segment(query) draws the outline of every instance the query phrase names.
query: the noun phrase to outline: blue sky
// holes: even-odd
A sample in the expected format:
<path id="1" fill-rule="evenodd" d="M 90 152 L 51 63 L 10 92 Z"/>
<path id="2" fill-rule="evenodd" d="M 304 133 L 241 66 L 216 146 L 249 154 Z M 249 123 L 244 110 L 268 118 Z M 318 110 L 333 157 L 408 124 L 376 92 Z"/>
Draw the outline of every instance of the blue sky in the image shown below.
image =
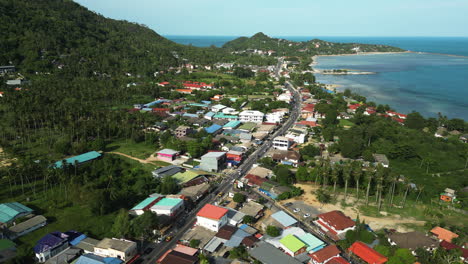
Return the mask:
<path id="1" fill-rule="evenodd" d="M 124 0 L 123 0 L 75 0 L 75 1 L 104 16 L 116 19 L 121 19 L 144 24 L 163 35 L 211 35 L 228 36 L 251 35 L 257 32 L 263 32 L 269 35 L 278 36 L 468 36 L 468 0 Z"/>

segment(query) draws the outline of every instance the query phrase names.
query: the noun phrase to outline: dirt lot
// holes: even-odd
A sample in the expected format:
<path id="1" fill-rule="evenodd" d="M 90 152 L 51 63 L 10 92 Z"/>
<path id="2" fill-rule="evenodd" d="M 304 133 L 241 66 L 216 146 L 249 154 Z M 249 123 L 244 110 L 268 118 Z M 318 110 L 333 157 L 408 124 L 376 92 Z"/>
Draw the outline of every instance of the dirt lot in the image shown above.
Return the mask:
<path id="1" fill-rule="evenodd" d="M 313 207 L 322 213 L 331 211 L 336 210 L 340 210 L 353 219 L 357 218 L 358 213 L 361 220 L 365 220 L 367 224 L 369 224 L 372 229 L 377 230 L 384 228 L 390 228 L 395 229 L 400 232 L 406 232 L 413 230 L 403 225 L 406 224 L 424 225 L 425 222 L 409 218 L 405 219 L 401 219 L 398 215 L 393 215 L 388 217 L 384 217 L 380 218 L 367 216 L 359 213 L 359 212 L 355 206 L 351 206 L 343 207 L 340 202 L 333 204 L 328 204 L 322 205 L 316 198 L 314 194 L 311 194 L 318 188 L 313 184 L 296 184 L 295 186 L 303 189 L 304 193 L 302 196 L 282 201 L 281 204 L 284 204 L 290 202 L 295 203 L 293 202 L 301 201 Z M 347 202 L 349 204 L 356 204 L 356 200 L 352 197 L 348 197 Z M 341 200 L 339 196 L 337 200 Z"/>

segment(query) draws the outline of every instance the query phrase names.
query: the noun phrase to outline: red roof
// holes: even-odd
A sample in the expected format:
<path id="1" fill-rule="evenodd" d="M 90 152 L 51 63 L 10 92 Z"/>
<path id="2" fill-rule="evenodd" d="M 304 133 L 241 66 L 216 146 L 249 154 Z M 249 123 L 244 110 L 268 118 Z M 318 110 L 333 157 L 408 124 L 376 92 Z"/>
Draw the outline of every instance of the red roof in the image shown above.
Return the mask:
<path id="1" fill-rule="evenodd" d="M 388 259 L 384 256 L 368 246 L 362 242 L 358 241 L 354 243 L 353 243 L 349 249 L 349 251 L 350 251 L 360 258 L 366 262 L 370 264 L 382 264 L 388 261 Z"/>
<path id="2" fill-rule="evenodd" d="M 356 109 L 360 107 L 362 105 L 358 103 L 357 104 L 353 104 L 348 106 L 349 109 Z"/>
<path id="3" fill-rule="evenodd" d="M 216 206 L 210 204 L 206 204 L 197 214 L 197 216 L 218 220 L 222 218 L 228 211 L 227 209 Z"/>
<path id="4" fill-rule="evenodd" d="M 301 121 L 296 123 L 296 124 L 310 126 L 310 127 L 314 127 L 318 126 L 316 122 L 312 121 L 307 121 L 303 120 Z"/>
<path id="5" fill-rule="evenodd" d="M 167 85 L 171 83 L 167 82 L 161 82 L 158 84 L 163 85 Z"/>
<path id="6" fill-rule="evenodd" d="M 330 245 L 309 255 L 311 258 L 320 263 L 321 263 L 331 258 L 340 254 L 340 250 L 338 249 L 336 245 Z"/>
<path id="7" fill-rule="evenodd" d="M 263 178 L 256 175 L 251 174 L 247 174 L 249 175 L 245 176 L 245 179 L 247 179 L 249 184 L 261 186 L 264 181 L 265 183 L 266 179 Z"/>
<path id="8" fill-rule="evenodd" d="M 331 226 L 336 230 L 342 230 L 355 226 L 355 222 L 341 212 L 341 211 L 336 210 L 334 211 L 333 211 L 318 215 L 319 219 L 321 220 L 330 226 Z"/>
<path id="9" fill-rule="evenodd" d="M 192 93 L 192 90 L 190 89 L 176 89 L 177 92 L 186 93 Z"/>
<path id="10" fill-rule="evenodd" d="M 328 260 L 327 264 L 351 264 L 343 258 L 341 257 L 336 257 L 334 258 L 332 258 L 329 262 Z"/>
<path id="11" fill-rule="evenodd" d="M 167 108 L 153 108 L 152 110 L 155 112 L 159 112 L 157 111 L 162 112 L 167 112 L 171 110 Z"/>

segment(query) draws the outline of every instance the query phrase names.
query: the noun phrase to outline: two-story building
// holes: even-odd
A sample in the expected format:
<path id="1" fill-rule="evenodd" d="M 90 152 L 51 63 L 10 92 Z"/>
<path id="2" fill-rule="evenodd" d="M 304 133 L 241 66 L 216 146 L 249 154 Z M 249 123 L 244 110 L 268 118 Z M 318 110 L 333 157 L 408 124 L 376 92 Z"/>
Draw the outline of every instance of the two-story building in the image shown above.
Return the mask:
<path id="1" fill-rule="evenodd" d="M 201 226 L 212 231 L 217 232 L 219 231 L 219 229 L 228 223 L 228 218 L 227 216 L 228 210 L 211 204 L 206 204 L 196 215 L 197 220 L 196 225 Z"/>
<path id="2" fill-rule="evenodd" d="M 104 238 L 95 246 L 94 250 L 94 254 L 105 257 L 117 258 L 122 260 L 126 262 L 131 259 L 136 255 L 137 251 L 137 246 L 136 242 L 131 241 L 123 239 L 108 238 Z"/>
<path id="3" fill-rule="evenodd" d="M 241 111 L 243 112 L 239 113 L 239 121 L 243 122 L 247 122 L 262 123 L 264 119 L 264 113 L 254 110 L 247 110 L 245 111 Z"/>
<path id="4" fill-rule="evenodd" d="M 343 239 L 347 231 L 355 229 L 356 224 L 352 219 L 345 215 L 340 211 L 335 210 L 330 212 L 324 213 L 317 216 L 318 218 L 314 223 L 327 235 L 334 240 L 339 240 Z"/>
<path id="5" fill-rule="evenodd" d="M 210 172 L 217 172 L 225 167 L 226 159 L 226 153 L 224 152 L 209 152 L 207 153 L 201 157 L 200 169 Z"/>

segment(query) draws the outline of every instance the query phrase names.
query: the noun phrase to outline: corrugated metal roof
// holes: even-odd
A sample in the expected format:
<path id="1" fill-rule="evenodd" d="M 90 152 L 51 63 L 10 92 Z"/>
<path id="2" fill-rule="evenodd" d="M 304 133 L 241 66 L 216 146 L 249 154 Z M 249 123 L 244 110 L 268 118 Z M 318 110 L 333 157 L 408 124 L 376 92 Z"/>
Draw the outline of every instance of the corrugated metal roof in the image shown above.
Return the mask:
<path id="1" fill-rule="evenodd" d="M 5 223 L 9 222 L 13 220 L 20 214 L 25 214 L 33 212 L 34 211 L 30 208 L 25 206 L 20 203 L 16 202 L 12 202 L 14 203 L 6 203 L 0 204 L 0 222 Z"/>
<path id="2" fill-rule="evenodd" d="M 292 236 L 291 234 L 284 237 L 280 240 L 280 243 L 291 251 L 294 252 L 296 252 L 300 249 L 306 246 L 306 244 L 299 239 L 293 235 Z"/>
<path id="3" fill-rule="evenodd" d="M 71 165 L 74 165 L 76 161 L 79 164 L 85 162 L 96 159 L 102 156 L 103 155 L 96 151 L 92 151 L 76 156 L 65 159 L 65 162 Z M 63 160 L 61 160 L 56 162 L 54 167 L 58 168 L 62 168 L 63 164 Z"/>
<path id="4" fill-rule="evenodd" d="M 151 203 L 157 199 L 159 198 L 157 197 L 149 197 L 147 198 L 141 202 L 131 209 L 132 210 L 141 210 L 143 209 Z"/>
<path id="5" fill-rule="evenodd" d="M 287 227 L 293 225 L 298 222 L 294 219 L 294 218 L 290 216 L 283 211 L 279 211 L 271 215 L 275 220 L 285 227 Z"/>
<path id="6" fill-rule="evenodd" d="M 152 207 L 153 208 L 158 208 L 162 209 L 171 208 L 175 206 L 176 206 L 182 202 L 183 202 L 183 200 L 178 198 L 163 198 Z"/>
<path id="7" fill-rule="evenodd" d="M 209 127 L 205 128 L 204 128 L 206 132 L 210 134 L 214 133 L 218 131 L 222 128 L 222 126 L 217 124 L 214 124 Z"/>
<path id="8" fill-rule="evenodd" d="M 325 243 L 313 235 L 309 233 L 307 233 L 301 236 L 298 236 L 299 239 L 306 244 L 307 244 L 307 251 L 313 250 L 313 249 L 317 250 L 326 245 L 325 244 Z"/>

